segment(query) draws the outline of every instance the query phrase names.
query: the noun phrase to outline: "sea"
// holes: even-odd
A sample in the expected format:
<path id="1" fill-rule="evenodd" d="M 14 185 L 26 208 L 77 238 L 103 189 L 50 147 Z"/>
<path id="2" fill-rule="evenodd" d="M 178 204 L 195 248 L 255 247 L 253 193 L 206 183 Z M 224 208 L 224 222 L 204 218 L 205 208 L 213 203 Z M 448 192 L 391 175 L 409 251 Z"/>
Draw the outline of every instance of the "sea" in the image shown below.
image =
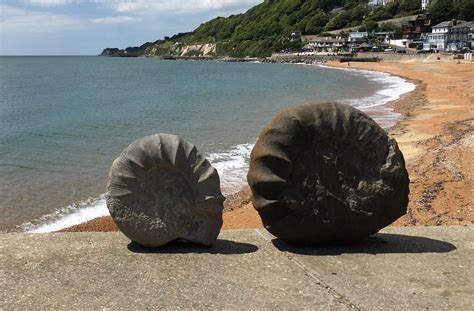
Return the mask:
<path id="1" fill-rule="evenodd" d="M 173 133 L 196 145 L 219 172 L 223 194 L 230 194 L 239 190 L 245 185 L 250 153 L 261 129 L 279 112 L 302 103 L 324 101 L 337 101 L 346 103 L 368 112 L 384 129 L 394 125 L 400 116 L 384 105 L 415 89 L 413 84 L 398 77 L 383 73 L 348 69 L 334 69 L 323 66 L 311 65 L 185 61 L 168 61 L 151 58 L 110 58 L 90 56 L 48 57 L 0 57 L 0 232 L 26 232 L 39 233 L 55 231 L 99 217 L 108 215 L 104 194 L 108 172 L 113 161 L 132 141 L 157 133 Z"/>

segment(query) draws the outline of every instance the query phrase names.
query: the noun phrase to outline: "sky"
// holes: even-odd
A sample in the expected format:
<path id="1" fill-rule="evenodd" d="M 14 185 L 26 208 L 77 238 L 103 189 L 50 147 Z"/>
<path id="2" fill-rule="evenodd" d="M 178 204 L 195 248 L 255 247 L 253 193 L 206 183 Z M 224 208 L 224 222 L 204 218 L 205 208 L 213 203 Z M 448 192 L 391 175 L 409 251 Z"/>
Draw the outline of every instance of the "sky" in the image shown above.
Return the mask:
<path id="1" fill-rule="evenodd" d="M 264 0 L 108 0 L 0 0 L 0 55 L 97 55 L 106 47 L 124 48 L 130 46 L 138 46 L 148 41 L 154 41 L 181 32 L 192 31 L 203 22 L 218 16 L 227 16 L 245 11 Z"/>

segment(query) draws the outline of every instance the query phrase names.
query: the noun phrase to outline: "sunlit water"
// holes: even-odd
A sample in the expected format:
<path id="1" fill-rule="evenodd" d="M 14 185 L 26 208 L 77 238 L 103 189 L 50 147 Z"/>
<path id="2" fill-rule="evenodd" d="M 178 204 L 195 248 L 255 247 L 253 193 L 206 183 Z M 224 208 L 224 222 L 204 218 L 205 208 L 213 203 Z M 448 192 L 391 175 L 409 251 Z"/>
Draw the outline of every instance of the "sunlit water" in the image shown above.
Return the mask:
<path id="1" fill-rule="evenodd" d="M 103 198 L 108 170 L 113 160 L 134 140 L 152 134 L 163 132 L 177 134 L 203 151 L 221 174 L 223 192 L 228 193 L 239 189 L 245 182 L 249 153 L 261 129 L 278 112 L 288 107 L 310 101 L 337 100 L 377 110 L 379 106 L 383 114 L 377 114 L 378 121 L 384 126 L 392 125 L 396 116 L 381 105 L 407 91 L 411 86 L 399 78 L 383 74 L 331 69 L 313 66 L 233 63 L 164 61 L 144 58 L 130 59 L 90 57 L 0 57 L 0 232 L 14 229 L 45 231 L 57 229 L 99 216 L 108 214 Z"/>

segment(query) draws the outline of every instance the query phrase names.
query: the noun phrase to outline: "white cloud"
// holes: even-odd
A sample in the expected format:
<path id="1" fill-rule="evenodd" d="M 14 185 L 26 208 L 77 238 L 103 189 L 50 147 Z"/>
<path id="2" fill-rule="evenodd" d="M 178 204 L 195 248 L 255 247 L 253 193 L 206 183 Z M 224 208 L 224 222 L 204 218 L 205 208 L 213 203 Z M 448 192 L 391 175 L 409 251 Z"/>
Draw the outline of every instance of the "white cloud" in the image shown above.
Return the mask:
<path id="1" fill-rule="evenodd" d="M 159 0 L 130 0 L 126 1 L 113 1 L 108 3 L 118 12 L 125 13 L 123 12 L 141 14 L 174 13 L 196 13 L 206 11 L 211 11 L 245 9 L 264 1 L 262 0 L 193 0 L 181 1 Z"/>
<path id="2" fill-rule="evenodd" d="M 96 24 L 120 24 L 131 23 L 139 20 L 138 18 L 129 16 L 107 16 L 109 17 L 95 18 L 91 20 L 91 21 Z"/>
<path id="3" fill-rule="evenodd" d="M 56 6 L 68 4 L 75 2 L 80 2 L 77 0 L 27 0 L 28 3 L 36 5 L 49 6 Z"/>
<path id="4" fill-rule="evenodd" d="M 63 30 L 79 26 L 83 23 L 81 20 L 67 15 L 58 14 L 47 12 L 38 12 L 12 6 L 0 4 L 0 27 L 1 31 L 31 33 L 46 32 L 50 32 L 59 30 Z"/>
<path id="5" fill-rule="evenodd" d="M 89 2 L 102 4 L 112 8 L 116 11 L 121 13 L 154 14 L 165 12 L 182 13 L 196 13 L 206 11 L 218 11 L 227 10 L 246 9 L 252 6 L 263 2 L 263 0 L 185 0 L 187 1 L 179 0 L 23 0 L 30 4 L 44 6 L 54 6 L 65 5 L 74 3 Z"/>

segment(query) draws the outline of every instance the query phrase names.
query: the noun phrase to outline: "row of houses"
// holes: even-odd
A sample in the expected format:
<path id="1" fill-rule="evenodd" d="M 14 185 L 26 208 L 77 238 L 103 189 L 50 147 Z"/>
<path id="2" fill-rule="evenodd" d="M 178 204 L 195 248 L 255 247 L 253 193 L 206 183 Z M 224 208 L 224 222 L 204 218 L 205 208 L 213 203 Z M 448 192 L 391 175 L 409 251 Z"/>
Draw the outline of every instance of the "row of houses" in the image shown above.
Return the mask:
<path id="1" fill-rule="evenodd" d="M 460 51 L 464 49 L 474 49 L 474 21 L 446 21 L 433 26 L 431 24 L 431 20 L 428 15 L 422 15 L 413 20 L 408 22 L 405 26 L 402 33 L 397 34 L 393 32 L 350 32 L 348 38 L 337 37 L 303 36 L 303 40 L 308 41 L 304 48 L 306 53 L 328 53 L 349 52 L 368 51 L 372 50 L 379 51 L 385 48 L 396 48 L 432 51 Z M 378 42 L 375 44 L 370 44 L 370 42 Z"/>
<path id="2" fill-rule="evenodd" d="M 332 38 L 333 37 L 310 36 L 305 36 L 302 38 L 308 42 L 303 49 L 305 54 L 327 54 L 351 52 L 363 52 L 374 51 L 379 52 L 389 48 L 389 45 L 384 43 L 377 45 L 369 44 L 367 40 L 368 36 L 376 36 L 385 39 L 386 33 L 353 32 L 351 32 L 348 39 L 340 37 Z"/>
<path id="3" fill-rule="evenodd" d="M 432 27 L 432 33 L 422 33 L 419 40 L 423 42 L 423 49 L 426 50 L 449 51 L 458 51 L 465 48 L 474 49 L 474 21 L 463 21 L 459 22 L 455 20 L 453 21 L 446 21 Z"/>
<path id="4" fill-rule="evenodd" d="M 426 50 L 443 51 L 458 51 L 464 48 L 474 48 L 473 39 L 474 25 L 474 21 L 459 21 L 455 20 L 442 22 L 433 26 L 429 14 L 418 15 L 415 20 L 408 21 L 403 29 L 403 33 L 397 35 L 393 34 L 390 39 L 390 44 L 396 46 Z"/>
<path id="5" fill-rule="evenodd" d="M 408 22 L 405 26 L 402 34 L 392 34 L 388 41 L 392 45 L 428 51 L 458 51 L 465 48 L 474 49 L 474 21 L 459 21 L 455 20 L 442 22 L 432 26 L 430 16 L 426 15 L 419 16 L 414 20 Z"/>

